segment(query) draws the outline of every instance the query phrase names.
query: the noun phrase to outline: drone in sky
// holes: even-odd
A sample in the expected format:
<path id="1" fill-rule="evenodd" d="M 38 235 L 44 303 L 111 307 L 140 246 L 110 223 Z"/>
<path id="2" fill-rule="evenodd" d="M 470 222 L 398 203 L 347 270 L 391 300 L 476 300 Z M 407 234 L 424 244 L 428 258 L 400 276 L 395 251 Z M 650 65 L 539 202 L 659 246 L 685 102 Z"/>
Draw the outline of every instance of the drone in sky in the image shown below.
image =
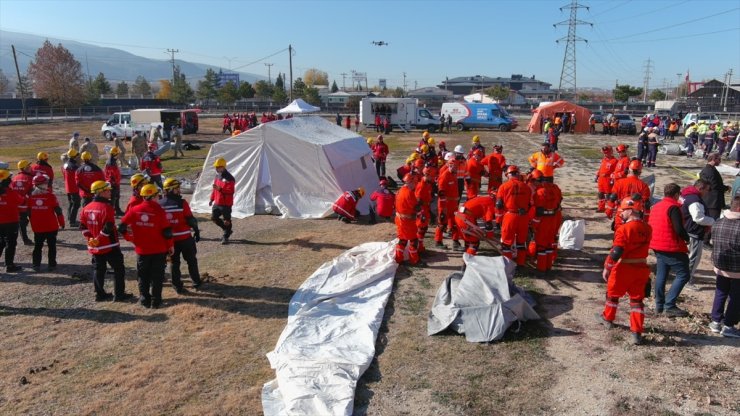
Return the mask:
<path id="1" fill-rule="evenodd" d="M 372 45 L 373 44 L 376 46 L 387 46 L 390 44 L 384 41 L 372 41 Z"/>

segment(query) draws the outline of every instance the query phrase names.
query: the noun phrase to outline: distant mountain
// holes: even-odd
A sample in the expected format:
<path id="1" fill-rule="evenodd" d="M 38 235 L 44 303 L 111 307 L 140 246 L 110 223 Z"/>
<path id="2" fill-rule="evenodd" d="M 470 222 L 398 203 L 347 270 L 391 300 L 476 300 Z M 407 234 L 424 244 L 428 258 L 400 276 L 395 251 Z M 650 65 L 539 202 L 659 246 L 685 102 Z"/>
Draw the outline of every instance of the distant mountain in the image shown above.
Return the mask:
<path id="1" fill-rule="evenodd" d="M 89 73 L 93 78 L 102 72 L 115 89 L 117 82 L 124 81 L 130 84 L 139 76 L 144 76 L 151 84 L 161 79 L 170 79 L 172 75 L 172 66 L 170 61 L 165 59 L 159 60 L 141 57 L 119 49 L 97 46 L 73 41 L 63 40 L 0 30 L 0 68 L 12 83 L 16 78 L 16 71 L 11 50 L 11 44 L 16 47 L 19 68 L 23 76 L 36 53 L 47 39 L 55 45 L 61 44 L 72 53 L 82 65 L 83 73 Z M 211 68 L 217 72 L 221 69 L 216 66 L 191 62 L 175 59 L 175 63 L 180 66 L 182 72 L 193 86 L 203 77 L 207 69 Z M 240 80 L 249 82 L 253 84 L 260 80 L 267 80 L 266 77 L 250 73 L 239 72 Z"/>

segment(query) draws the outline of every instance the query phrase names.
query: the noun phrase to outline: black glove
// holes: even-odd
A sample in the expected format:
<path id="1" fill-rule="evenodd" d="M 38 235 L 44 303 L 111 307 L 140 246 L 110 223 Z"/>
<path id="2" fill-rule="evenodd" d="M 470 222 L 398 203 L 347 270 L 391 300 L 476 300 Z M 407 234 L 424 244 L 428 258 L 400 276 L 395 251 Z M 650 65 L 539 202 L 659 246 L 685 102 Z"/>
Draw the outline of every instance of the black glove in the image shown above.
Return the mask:
<path id="1" fill-rule="evenodd" d="M 195 231 L 194 235 L 194 239 L 196 243 L 200 241 L 201 237 L 200 238 L 200 233 L 199 231 Z"/>
<path id="2" fill-rule="evenodd" d="M 127 231 L 127 224 L 123 223 L 120 223 L 118 226 L 117 230 L 119 234 L 125 234 Z"/>
<path id="3" fill-rule="evenodd" d="M 651 280 L 652 279 L 648 278 L 644 290 L 645 298 L 650 298 L 651 296 Z"/>

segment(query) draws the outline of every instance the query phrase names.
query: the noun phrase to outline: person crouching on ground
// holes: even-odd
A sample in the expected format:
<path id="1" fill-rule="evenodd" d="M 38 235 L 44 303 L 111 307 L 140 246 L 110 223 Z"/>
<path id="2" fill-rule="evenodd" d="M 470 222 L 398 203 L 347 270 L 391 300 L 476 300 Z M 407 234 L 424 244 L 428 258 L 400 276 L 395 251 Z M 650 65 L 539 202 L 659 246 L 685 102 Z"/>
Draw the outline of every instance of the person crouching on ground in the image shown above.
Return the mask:
<path id="1" fill-rule="evenodd" d="M 385 219 L 389 220 L 393 213 L 395 202 L 395 195 L 392 191 L 388 189 L 388 180 L 384 178 L 379 181 L 379 188 L 370 195 L 370 200 L 375 203 L 375 209 L 370 211 L 371 218 L 370 223 L 373 224 L 377 223 L 375 216 L 375 214 Z"/>
<path id="2" fill-rule="evenodd" d="M 338 215 L 338 219 L 346 223 L 357 221 L 360 213 L 356 208 L 358 201 L 364 196 L 365 192 L 364 187 L 360 187 L 352 191 L 345 191 L 332 205 L 333 211 Z"/>

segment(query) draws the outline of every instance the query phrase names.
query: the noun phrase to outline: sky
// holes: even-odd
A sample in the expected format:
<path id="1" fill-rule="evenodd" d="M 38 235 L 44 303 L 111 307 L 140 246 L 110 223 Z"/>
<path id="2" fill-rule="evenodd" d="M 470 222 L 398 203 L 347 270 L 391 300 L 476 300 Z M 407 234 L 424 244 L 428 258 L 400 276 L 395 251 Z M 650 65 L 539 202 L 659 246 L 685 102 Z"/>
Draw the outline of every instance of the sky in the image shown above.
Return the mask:
<path id="1" fill-rule="evenodd" d="M 0 29 L 118 48 L 146 58 L 169 60 L 167 49 L 178 49 L 178 59 L 263 75 L 289 72 L 288 45 L 293 46 L 293 80 L 312 67 L 324 71 L 339 87 L 351 85 L 352 72 L 365 73 L 369 86 L 378 85 L 378 79 L 386 79 L 388 87 L 422 88 L 437 85 L 449 77 L 480 75 L 500 78 L 520 74 L 559 86 L 566 44 L 555 40 L 567 38 L 570 13 L 571 0 L 469 1 L 400 0 L 390 1 L 301 1 L 95 0 L 79 1 L 0 0 Z M 617 83 L 642 87 L 647 73 L 650 77 L 649 88 L 674 88 L 689 72 L 691 81 L 723 79 L 731 68 L 735 84 L 740 78 L 740 0 L 577 0 L 584 7 L 577 10 L 577 20 L 590 23 L 576 26 L 576 36 L 588 42 L 575 42 L 577 87 L 611 88 Z M 372 41 L 387 41 L 387 46 L 374 46 Z M 196 79 L 203 74 L 185 74 Z"/>

